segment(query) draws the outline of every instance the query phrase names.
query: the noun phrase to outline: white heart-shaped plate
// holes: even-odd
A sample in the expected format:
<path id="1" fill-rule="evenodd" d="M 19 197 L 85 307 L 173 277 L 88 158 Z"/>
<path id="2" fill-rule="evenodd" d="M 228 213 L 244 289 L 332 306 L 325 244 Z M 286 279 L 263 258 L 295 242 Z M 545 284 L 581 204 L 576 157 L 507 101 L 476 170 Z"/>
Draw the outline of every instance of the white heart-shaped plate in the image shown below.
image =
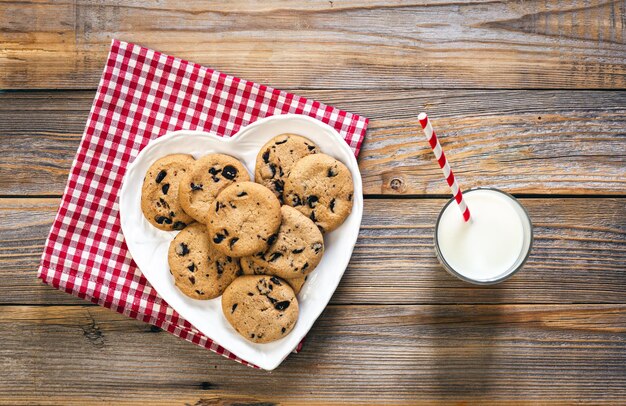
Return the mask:
<path id="1" fill-rule="evenodd" d="M 201 332 L 232 353 L 266 370 L 272 370 L 280 364 L 305 336 L 326 306 L 339 283 L 348 264 L 357 239 L 363 211 L 362 182 L 357 162 L 352 151 L 335 129 L 315 119 L 303 115 L 287 114 L 261 119 L 243 128 L 231 138 L 222 138 L 206 132 L 184 130 L 172 132 L 150 142 L 127 168 L 120 195 L 119 206 L 122 230 L 130 253 L 143 274 L 162 298 L 185 319 Z M 271 138 L 282 133 L 293 133 L 307 137 L 317 144 L 323 152 L 341 161 L 350 169 L 354 183 L 353 211 L 339 228 L 325 235 L 325 253 L 318 267 L 310 274 L 307 282 L 299 294 L 299 318 L 292 332 L 285 337 L 272 343 L 260 344 L 251 343 L 239 335 L 230 325 L 223 315 L 221 308 L 221 297 L 210 300 L 194 300 L 184 295 L 175 287 L 167 262 L 168 247 L 177 232 L 167 232 L 156 229 L 144 218 L 140 206 L 143 179 L 149 167 L 158 159 L 169 154 L 180 153 L 190 154 L 197 158 L 210 153 L 224 153 L 235 157 L 244 163 L 252 178 L 257 154 L 261 147 Z"/>

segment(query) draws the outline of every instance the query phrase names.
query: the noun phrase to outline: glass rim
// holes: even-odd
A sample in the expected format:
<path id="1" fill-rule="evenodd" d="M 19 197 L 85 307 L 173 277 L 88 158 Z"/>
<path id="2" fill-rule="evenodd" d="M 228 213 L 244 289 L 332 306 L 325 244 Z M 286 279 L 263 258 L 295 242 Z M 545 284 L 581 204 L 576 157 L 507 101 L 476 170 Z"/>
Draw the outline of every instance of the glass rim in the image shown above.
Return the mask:
<path id="1" fill-rule="evenodd" d="M 440 263 L 447 272 L 460 279 L 467 282 L 478 285 L 493 285 L 501 282 L 509 278 L 518 272 L 526 263 L 531 253 L 534 240 L 533 224 L 527 209 L 512 195 L 499 189 L 492 187 L 475 187 L 462 192 L 466 194 L 479 190 L 488 190 L 500 193 L 508 197 L 519 207 L 526 218 L 530 228 L 529 243 L 528 248 L 521 262 L 511 270 L 509 270 L 499 277 L 495 279 L 487 280 L 478 280 L 469 278 L 456 271 L 445 259 L 440 249 L 438 239 L 438 231 L 441 219 L 443 214 L 450 204 L 456 201 L 453 197 L 444 205 L 439 214 L 435 225 L 434 242 L 436 255 Z"/>

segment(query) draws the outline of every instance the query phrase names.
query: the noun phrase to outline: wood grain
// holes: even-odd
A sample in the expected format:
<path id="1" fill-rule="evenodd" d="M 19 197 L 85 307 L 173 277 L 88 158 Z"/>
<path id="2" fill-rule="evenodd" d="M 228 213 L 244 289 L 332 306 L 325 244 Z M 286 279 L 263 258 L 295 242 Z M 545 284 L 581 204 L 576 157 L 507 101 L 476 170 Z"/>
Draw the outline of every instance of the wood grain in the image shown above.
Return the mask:
<path id="1" fill-rule="evenodd" d="M 626 91 L 494 91 L 464 90 L 444 91 L 406 90 L 398 91 L 299 91 L 304 95 L 372 118 L 359 161 L 366 194 L 450 194 L 433 156 L 418 127 L 417 112 L 426 110 L 432 118 L 461 185 L 500 187 L 512 193 L 563 194 L 626 194 Z M 0 195 L 60 195 L 64 189 L 69 169 L 79 143 L 95 92 L 0 92 Z"/>
<path id="2" fill-rule="evenodd" d="M 599 0 L 502 2 L 487 0 L 452 2 L 442 0 L 426 2 L 400 1 L 359 2 L 355 1 L 273 1 L 253 3 L 244 0 L 207 2 L 196 0 L 181 2 L 170 0 L 155 2 L 140 0 L 128 1 L 24 1 L 2 0 L 0 18 L 0 89 L 31 88 L 96 88 L 111 39 L 116 38 L 137 43 L 236 75 L 280 88 L 387 89 L 425 88 L 626 88 L 626 24 L 624 19 L 626 4 L 621 0 Z"/>
<path id="3" fill-rule="evenodd" d="M 626 397 L 626 351 L 626 305 L 577 305 L 565 306 L 519 305 L 483 306 L 331 306 L 326 310 L 309 335 L 302 353 L 290 356 L 278 369 L 270 373 L 242 366 L 138 322 L 97 307 L 45 307 L 3 306 L 0 318 L 0 404 L 172 404 L 206 405 L 213 404 L 290 404 L 381 403 L 452 402 L 465 401 L 500 404 L 508 402 L 547 402 L 620 403 Z"/>
<path id="4" fill-rule="evenodd" d="M 395 200 L 366 200 L 360 236 L 348 268 L 332 302 L 338 304 L 533 303 L 626 303 L 626 199 L 541 199 L 521 199 L 528 209 L 535 227 L 534 248 L 525 269 L 508 281 L 490 288 L 473 287 L 447 274 L 436 261 L 432 244 L 434 222 L 445 199 Z M 83 302 L 41 284 L 36 278 L 36 272 L 47 234 L 58 204 L 58 199 L 0 199 L 0 304 L 74 304 Z"/>

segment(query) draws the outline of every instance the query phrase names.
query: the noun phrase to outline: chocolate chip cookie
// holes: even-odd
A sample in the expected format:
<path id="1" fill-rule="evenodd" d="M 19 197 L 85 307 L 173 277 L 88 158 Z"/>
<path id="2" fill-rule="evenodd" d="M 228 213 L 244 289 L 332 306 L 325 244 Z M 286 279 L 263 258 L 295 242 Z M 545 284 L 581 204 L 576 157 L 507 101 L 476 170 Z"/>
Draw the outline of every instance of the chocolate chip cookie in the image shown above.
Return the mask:
<path id="1" fill-rule="evenodd" d="M 236 182 L 249 181 L 250 179 L 248 172 L 241 162 L 231 156 L 223 154 L 209 154 L 197 160 L 181 179 L 179 191 L 179 197 L 181 205 L 185 212 L 199 222 L 207 224 L 210 208 L 219 192 L 228 186 Z"/>
<path id="2" fill-rule="evenodd" d="M 294 164 L 300 159 L 305 156 L 318 153 L 319 149 L 316 144 L 304 137 L 293 134 L 281 134 L 271 139 L 262 147 L 257 156 L 255 170 L 255 182 L 262 184 L 272 190 L 282 203 L 285 179 Z"/>
<path id="3" fill-rule="evenodd" d="M 168 255 L 168 262 L 176 285 L 181 292 L 194 299 L 211 299 L 221 295 L 228 285 L 242 272 L 237 260 L 227 256 L 215 250 L 209 242 L 209 235 L 205 225 L 198 223 L 193 223 L 180 232 L 170 244 Z"/>
<path id="4" fill-rule="evenodd" d="M 322 232 L 329 232 L 340 226 L 351 212 L 353 203 L 353 181 L 350 171 L 343 163 L 328 155 L 319 153 L 302 158 L 293 166 L 286 180 L 284 193 L 285 203 L 297 209 L 312 220 L 319 227 Z"/>
<path id="5" fill-rule="evenodd" d="M 263 266 L 263 264 L 257 262 L 254 256 L 240 258 L 240 263 L 242 271 L 244 275 L 271 275 L 271 271 Z M 284 279 L 292 288 L 294 290 L 295 294 L 299 294 L 302 287 L 306 281 L 309 275 L 307 275 L 290 279 Z"/>
<path id="6" fill-rule="evenodd" d="M 165 231 L 181 230 L 194 220 L 193 218 L 183 211 L 179 201 L 179 186 L 180 180 L 188 169 L 193 165 L 194 159 L 191 155 L 181 154 L 172 154 L 164 157 L 156 161 L 148 170 L 143 182 L 141 200 L 141 208 L 145 218 L 154 226 Z"/>
<path id="7" fill-rule="evenodd" d="M 313 222 L 297 210 L 284 204 L 281 208 L 281 224 L 276 238 L 266 251 L 255 255 L 250 258 L 250 262 L 254 265 L 254 269 L 264 270 L 263 274 L 274 275 L 286 279 L 304 277 L 314 270 L 319 263 L 324 253 L 324 242 L 322 234 Z"/>
<path id="8" fill-rule="evenodd" d="M 262 185 L 251 182 L 240 182 L 228 186 L 219 193 L 212 206 L 209 216 L 208 228 L 212 242 L 219 251 L 231 257 L 239 257 L 251 255 L 264 251 L 275 241 L 277 232 L 281 222 L 281 216 L 280 203 L 272 191 Z"/>
<path id="9" fill-rule="evenodd" d="M 267 343 L 284 337 L 292 330 L 296 323 L 299 312 L 298 302 L 293 290 L 285 281 L 273 276 L 241 276 L 233 281 L 225 291 L 222 297 L 222 309 L 225 317 L 237 332 L 249 341 L 257 343 Z"/>

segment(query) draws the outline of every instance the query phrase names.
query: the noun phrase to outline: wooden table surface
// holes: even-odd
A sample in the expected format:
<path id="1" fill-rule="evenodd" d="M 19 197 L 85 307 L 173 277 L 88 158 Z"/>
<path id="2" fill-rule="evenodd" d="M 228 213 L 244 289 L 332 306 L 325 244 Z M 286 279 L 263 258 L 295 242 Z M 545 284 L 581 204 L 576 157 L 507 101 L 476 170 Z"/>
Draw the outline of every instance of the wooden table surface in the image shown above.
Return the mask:
<path id="1" fill-rule="evenodd" d="M 601 0 L 473 1 L 245 1 L 0 0 L 0 367 L 0 403 L 9 404 L 283 404 L 467 402 L 626 403 L 626 2 Z M 244 367 L 147 325 L 49 288 L 36 280 L 36 268 L 89 111 L 110 42 L 112 37 L 140 44 L 258 82 L 284 89 L 369 117 L 371 122 L 359 161 L 366 195 L 362 228 L 352 260 L 333 299 L 308 336 L 304 350 L 271 373 Z M 427 110 L 463 186 L 496 186 L 517 195 L 528 209 L 535 226 L 535 245 L 524 271 L 495 287 L 474 287 L 449 276 L 436 261 L 432 241 L 434 221 L 449 192 L 418 127 L 417 112 Z"/>

